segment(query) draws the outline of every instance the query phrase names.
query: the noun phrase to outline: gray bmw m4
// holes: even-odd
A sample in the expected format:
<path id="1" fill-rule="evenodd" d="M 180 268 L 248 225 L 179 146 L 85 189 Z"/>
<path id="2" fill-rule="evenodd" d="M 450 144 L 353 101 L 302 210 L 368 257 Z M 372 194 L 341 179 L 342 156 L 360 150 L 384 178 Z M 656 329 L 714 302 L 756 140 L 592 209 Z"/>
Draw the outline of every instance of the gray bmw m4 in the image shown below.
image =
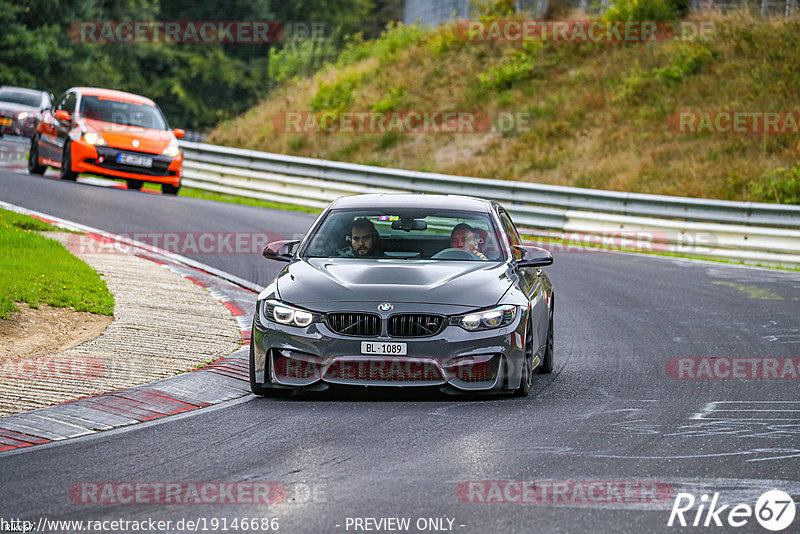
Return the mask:
<path id="1" fill-rule="evenodd" d="M 253 324 L 250 354 L 250 385 L 256 396 L 286 396 L 299 389 L 322 391 L 334 385 L 393 387 L 437 387 L 447 393 L 506 392 L 527 397 L 535 374 L 553 371 L 553 326 L 554 296 L 552 284 L 542 268 L 554 261 L 548 250 L 524 245 L 507 211 L 495 202 L 460 196 L 382 194 L 342 197 L 327 207 L 301 241 L 279 241 L 266 246 L 264 257 L 288 263 L 275 280 L 259 294 Z"/>

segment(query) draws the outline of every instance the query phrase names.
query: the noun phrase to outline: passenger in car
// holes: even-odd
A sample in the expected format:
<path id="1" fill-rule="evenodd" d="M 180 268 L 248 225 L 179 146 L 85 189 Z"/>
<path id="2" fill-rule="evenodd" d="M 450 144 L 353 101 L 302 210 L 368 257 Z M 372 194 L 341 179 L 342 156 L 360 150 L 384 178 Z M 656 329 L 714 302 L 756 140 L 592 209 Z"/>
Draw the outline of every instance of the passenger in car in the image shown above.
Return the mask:
<path id="1" fill-rule="evenodd" d="M 460 223 L 454 227 L 451 233 L 451 248 L 465 250 L 474 254 L 483 260 L 487 260 L 486 256 L 479 250 L 479 243 L 477 234 L 471 226 L 465 223 Z"/>

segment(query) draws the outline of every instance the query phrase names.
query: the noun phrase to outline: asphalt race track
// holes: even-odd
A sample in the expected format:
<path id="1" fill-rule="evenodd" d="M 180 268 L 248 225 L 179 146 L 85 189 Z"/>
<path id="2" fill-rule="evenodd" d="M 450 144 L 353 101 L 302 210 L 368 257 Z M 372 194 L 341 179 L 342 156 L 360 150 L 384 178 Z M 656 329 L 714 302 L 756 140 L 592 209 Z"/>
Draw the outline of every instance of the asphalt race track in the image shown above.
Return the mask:
<path id="1" fill-rule="evenodd" d="M 134 427 L 0 455 L 2 518 L 96 520 L 205 520 L 210 532 L 211 519 L 278 518 L 280 532 L 357 532 L 354 518 L 410 518 L 409 532 L 646 532 L 705 531 L 704 527 L 666 527 L 676 493 L 719 495 L 719 504 L 750 504 L 769 489 L 781 489 L 800 499 L 800 399 L 797 379 L 674 379 L 667 370 L 673 358 L 800 358 L 800 274 L 657 257 L 593 252 L 560 253 L 548 271 L 556 288 L 556 373 L 539 378 L 530 398 L 455 398 L 426 393 L 384 390 L 301 395 L 288 400 L 246 399 Z M 24 169 L 0 168 L 0 200 L 116 233 L 153 232 L 265 232 L 288 236 L 300 234 L 313 222 L 313 215 L 142 193 L 26 175 Z M 287 492 L 279 504 L 90 504 L 69 489 L 84 482 L 278 482 Z M 261 285 L 267 283 L 281 267 L 254 254 L 192 254 L 182 254 Z M 512 503 L 518 492 L 495 493 L 493 502 L 471 502 L 492 496 L 489 483 L 469 486 L 469 481 L 536 481 L 547 502 Z M 619 488 L 621 483 L 653 483 L 665 497 L 653 500 L 608 491 L 584 498 L 574 492 L 592 485 Z M 715 531 L 767 532 L 750 516 L 746 526 Z M 565 481 L 570 493 L 546 493 Z M 685 514 L 687 521 L 694 521 L 697 505 Z M 800 517 L 786 532 L 800 530 Z M 724 523 L 731 506 L 719 516 Z"/>

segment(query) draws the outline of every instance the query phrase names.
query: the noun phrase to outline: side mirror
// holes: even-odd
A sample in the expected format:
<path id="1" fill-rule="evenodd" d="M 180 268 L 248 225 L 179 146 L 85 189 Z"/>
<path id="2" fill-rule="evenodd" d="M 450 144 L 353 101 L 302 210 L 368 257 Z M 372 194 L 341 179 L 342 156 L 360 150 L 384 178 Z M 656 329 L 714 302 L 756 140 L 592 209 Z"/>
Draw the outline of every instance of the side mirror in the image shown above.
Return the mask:
<path id="1" fill-rule="evenodd" d="M 519 267 L 539 267 L 553 264 L 553 256 L 548 250 L 533 246 L 514 246 L 514 248 L 522 252 L 522 258 L 515 263 Z"/>
<path id="2" fill-rule="evenodd" d="M 183 129 L 182 129 L 177 128 L 173 129 L 173 135 L 178 139 L 182 139 L 184 138 L 186 133 Z"/>
<path id="3" fill-rule="evenodd" d="M 300 241 L 298 240 L 280 240 L 282 241 L 277 241 L 267 244 L 263 251 L 263 256 L 268 259 L 285 262 L 290 262 L 293 258 L 293 250 Z"/>
<path id="4" fill-rule="evenodd" d="M 64 110 L 56 110 L 54 114 L 54 117 L 59 121 L 65 122 L 69 122 L 73 119 L 72 118 L 71 114 Z"/>

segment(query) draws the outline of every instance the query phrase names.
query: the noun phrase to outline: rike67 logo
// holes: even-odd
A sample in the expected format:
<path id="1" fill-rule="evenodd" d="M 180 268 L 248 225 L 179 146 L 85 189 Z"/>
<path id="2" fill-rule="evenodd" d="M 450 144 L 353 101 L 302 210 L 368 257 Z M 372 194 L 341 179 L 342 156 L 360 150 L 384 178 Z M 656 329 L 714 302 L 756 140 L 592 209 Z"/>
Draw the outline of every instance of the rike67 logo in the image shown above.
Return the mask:
<path id="1" fill-rule="evenodd" d="M 667 526 L 720 527 L 740 527 L 749 523 L 754 516 L 758 523 L 764 528 L 771 531 L 782 531 L 791 525 L 796 513 L 795 504 L 791 496 L 780 490 L 770 490 L 760 496 L 756 502 L 755 507 L 743 503 L 730 507 L 730 505 L 718 505 L 719 493 L 714 493 L 711 498 L 706 494 L 702 495 L 698 501 L 691 493 L 678 493 L 675 498 Z M 697 503 L 697 509 L 693 509 Z"/>

